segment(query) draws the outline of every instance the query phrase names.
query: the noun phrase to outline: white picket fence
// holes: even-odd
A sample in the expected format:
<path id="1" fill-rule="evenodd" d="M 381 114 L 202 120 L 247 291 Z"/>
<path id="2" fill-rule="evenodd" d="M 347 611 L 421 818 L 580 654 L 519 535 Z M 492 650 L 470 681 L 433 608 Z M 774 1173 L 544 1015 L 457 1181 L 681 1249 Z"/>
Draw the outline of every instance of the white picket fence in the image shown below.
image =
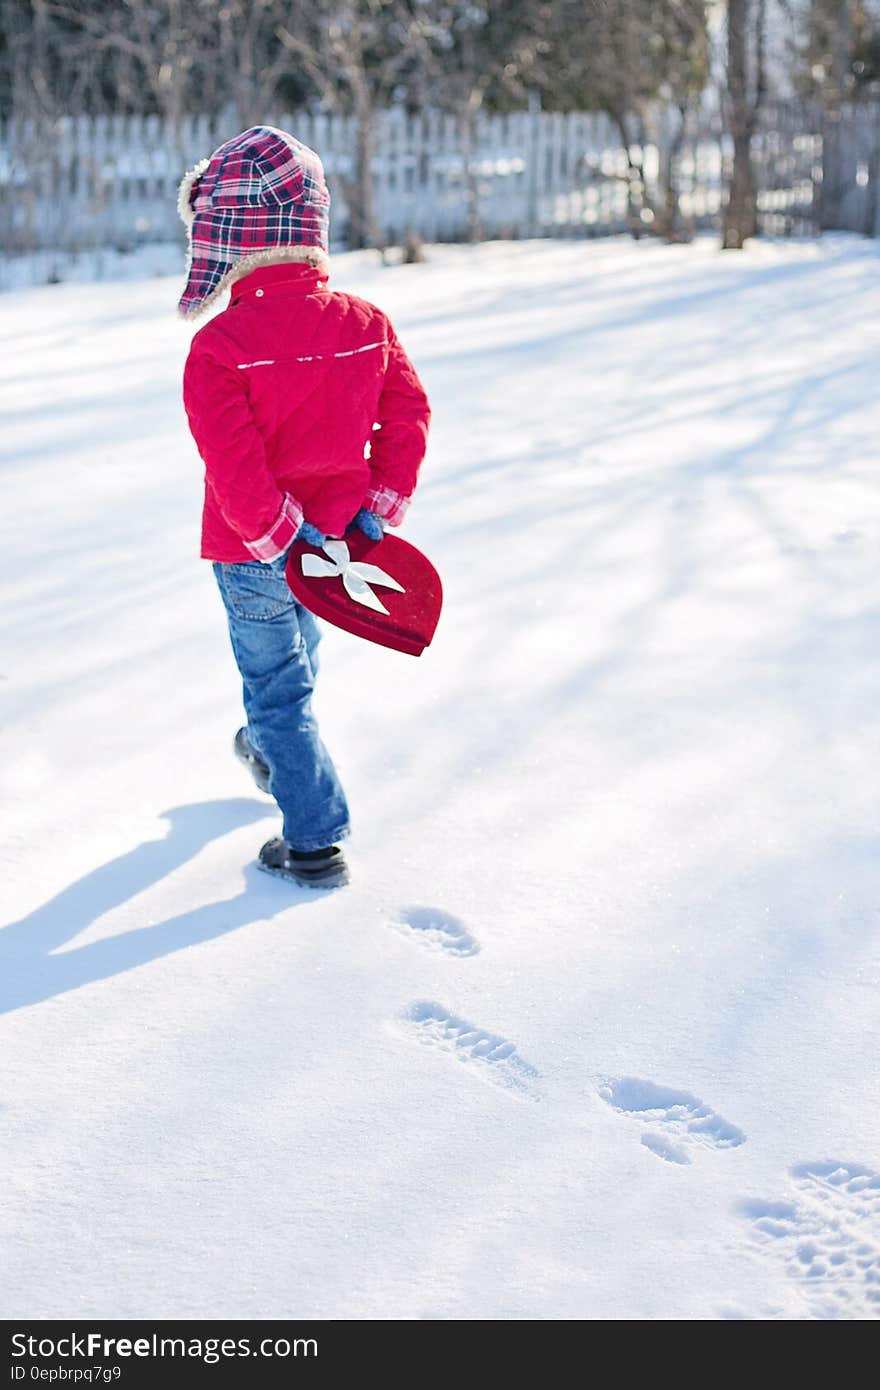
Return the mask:
<path id="1" fill-rule="evenodd" d="M 476 195 L 479 222 L 486 235 L 539 236 L 555 232 L 623 230 L 627 219 L 626 154 L 608 120 L 600 115 L 519 113 L 480 120 L 472 142 L 455 118 L 435 111 L 415 119 L 393 110 L 379 117 L 373 169 L 377 219 L 383 237 L 394 241 L 413 229 L 429 240 L 455 240 L 467 235 L 469 180 Z M 6 211 L 3 230 L 11 250 L 51 246 L 74 250 L 100 243 L 123 246 L 179 237 L 175 195 L 181 173 L 233 132 L 229 124 L 202 118 L 188 119 L 175 128 L 156 117 L 67 118 L 56 123 L 51 142 L 31 122 L 9 123 L 0 133 L 0 178 Z M 321 153 L 331 188 L 333 239 L 345 242 L 348 220 L 344 188 L 352 176 L 356 135 L 354 117 L 302 113 L 276 115 L 270 122 L 288 129 Z"/>
<path id="2" fill-rule="evenodd" d="M 471 132 L 452 117 L 433 110 L 414 117 L 395 109 L 379 116 L 373 172 L 380 235 L 390 243 L 416 231 L 427 240 L 456 240 L 476 233 L 489 237 L 589 236 L 619 232 L 632 225 L 627 152 L 617 128 L 604 114 L 523 112 L 482 117 Z M 48 130 L 20 120 L 0 126 L 0 243 L 7 254 L 46 248 L 74 252 L 100 246 L 122 249 L 182 237 L 176 210 L 176 189 L 181 173 L 233 132 L 229 121 L 194 116 L 175 126 L 154 115 L 61 118 Z M 768 115 L 755 146 L 764 229 L 787 235 L 817 230 L 822 169 L 822 135 L 817 119 L 787 108 Z M 687 134 L 675 163 L 682 214 L 693 227 L 715 225 L 721 210 L 727 152 L 718 121 L 703 116 Z M 344 189 L 353 172 L 354 119 L 340 115 L 273 113 L 268 120 L 291 130 L 323 155 L 333 196 L 332 227 L 334 242 L 344 245 L 348 220 Z M 835 129 L 839 175 L 834 184 L 855 230 L 877 234 L 877 113 L 861 118 L 859 151 Z M 629 151 L 642 161 L 649 195 L 659 195 L 658 180 L 676 115 L 657 111 L 643 147 Z"/>

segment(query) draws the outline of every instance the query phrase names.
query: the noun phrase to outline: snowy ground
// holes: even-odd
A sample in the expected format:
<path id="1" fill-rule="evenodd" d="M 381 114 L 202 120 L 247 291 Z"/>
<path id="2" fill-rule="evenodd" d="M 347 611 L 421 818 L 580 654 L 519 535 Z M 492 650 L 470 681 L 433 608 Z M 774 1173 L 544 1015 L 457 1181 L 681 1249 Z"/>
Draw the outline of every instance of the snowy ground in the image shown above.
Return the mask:
<path id="1" fill-rule="evenodd" d="M 173 317 L 177 280 L 37 289 L 4 297 L 5 626 L 1 768 L 5 794 L 4 898 L 12 920 L 0 934 L 0 1205 L 3 1316 L 595 1319 L 864 1318 L 880 1316 L 878 758 L 880 257 L 869 243 L 837 239 L 822 245 L 759 245 L 743 256 L 624 242 L 438 249 L 427 266 L 380 270 L 365 256 L 338 259 L 335 282 L 379 300 L 392 314 L 435 399 L 431 453 L 408 531 L 444 572 L 448 604 L 434 647 L 418 661 L 329 632 L 318 710 L 356 811 L 353 887 L 329 898 L 304 895 L 253 871 L 253 853 L 278 822 L 229 753 L 240 697 L 210 570 L 196 558 L 201 473 L 177 403 L 187 332 Z"/>

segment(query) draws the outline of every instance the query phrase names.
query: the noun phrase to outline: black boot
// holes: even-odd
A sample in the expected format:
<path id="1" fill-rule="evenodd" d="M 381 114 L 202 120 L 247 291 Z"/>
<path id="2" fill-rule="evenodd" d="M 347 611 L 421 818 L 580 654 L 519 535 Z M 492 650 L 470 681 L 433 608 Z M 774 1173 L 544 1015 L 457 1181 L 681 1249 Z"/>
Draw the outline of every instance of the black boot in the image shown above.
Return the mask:
<path id="1" fill-rule="evenodd" d="M 247 767 L 259 789 L 265 793 L 269 793 L 269 781 L 270 773 L 268 765 L 264 762 L 254 750 L 248 738 L 247 729 L 244 727 L 239 729 L 234 738 L 234 752 L 237 758 Z"/>
<path id="2" fill-rule="evenodd" d="M 299 851 L 292 849 L 282 838 L 275 838 L 266 842 L 260 850 L 258 864 L 264 871 L 295 882 L 300 885 L 312 888 L 329 889 L 343 886 L 349 882 L 349 871 L 340 847 L 333 846 L 313 851 Z"/>

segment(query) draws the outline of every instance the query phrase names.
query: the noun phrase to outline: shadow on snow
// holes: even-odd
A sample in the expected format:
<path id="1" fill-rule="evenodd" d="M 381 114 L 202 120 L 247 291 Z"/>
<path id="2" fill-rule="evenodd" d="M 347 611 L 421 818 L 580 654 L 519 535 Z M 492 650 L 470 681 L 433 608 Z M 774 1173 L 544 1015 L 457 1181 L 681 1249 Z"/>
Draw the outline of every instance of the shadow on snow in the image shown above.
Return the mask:
<path id="1" fill-rule="evenodd" d="M 263 876 L 253 865 L 246 866 L 243 890 L 234 897 L 201 905 L 152 925 L 134 929 L 67 951 L 60 949 L 106 913 L 126 903 L 194 858 L 210 841 L 234 829 L 266 818 L 267 804 L 243 797 L 182 805 L 163 814 L 171 826 L 166 838 L 148 841 L 87 873 L 23 918 L 0 929 L 0 1013 L 35 1004 L 90 983 L 123 973 L 167 955 L 274 916 L 292 906 L 313 900 L 305 889 L 300 893 Z"/>

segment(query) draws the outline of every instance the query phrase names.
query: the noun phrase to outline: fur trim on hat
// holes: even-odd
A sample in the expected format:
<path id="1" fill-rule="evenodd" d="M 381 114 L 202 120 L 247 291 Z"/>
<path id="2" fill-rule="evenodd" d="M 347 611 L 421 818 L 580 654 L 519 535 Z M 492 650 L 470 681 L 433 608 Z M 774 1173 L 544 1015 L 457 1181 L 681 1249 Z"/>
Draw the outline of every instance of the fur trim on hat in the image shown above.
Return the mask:
<path id="1" fill-rule="evenodd" d="M 218 300 L 233 282 L 264 266 L 289 263 L 302 263 L 309 264 L 329 275 L 329 257 L 322 247 L 295 246 L 279 247 L 251 253 L 236 260 L 209 295 L 189 310 L 178 309 L 179 316 L 186 321 L 191 321 L 199 317 Z"/>
<path id="2" fill-rule="evenodd" d="M 210 158 L 203 158 L 194 167 L 184 175 L 179 185 L 177 205 L 179 214 L 187 229 L 191 226 L 194 219 L 194 210 L 191 203 L 191 194 L 193 186 L 209 167 Z"/>

